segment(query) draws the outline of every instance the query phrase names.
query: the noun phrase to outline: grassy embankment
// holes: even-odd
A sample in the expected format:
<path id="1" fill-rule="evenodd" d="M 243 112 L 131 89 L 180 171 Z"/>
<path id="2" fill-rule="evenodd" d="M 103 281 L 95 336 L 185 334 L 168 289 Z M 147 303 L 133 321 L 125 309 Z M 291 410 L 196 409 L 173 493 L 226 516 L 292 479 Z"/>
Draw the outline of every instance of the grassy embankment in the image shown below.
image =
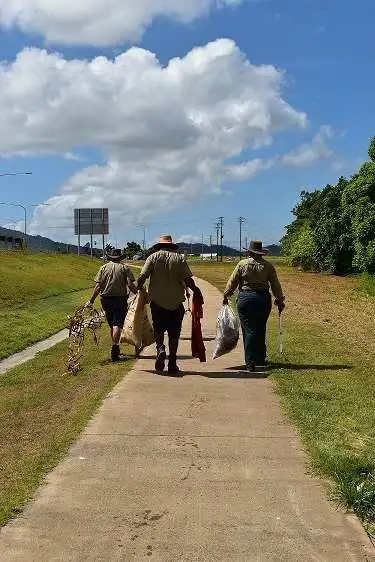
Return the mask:
<path id="1" fill-rule="evenodd" d="M 283 410 L 296 426 L 300 434 L 310 462 L 310 469 L 332 483 L 330 494 L 339 503 L 359 516 L 369 533 L 374 533 L 375 511 L 375 352 L 374 328 L 375 308 L 375 280 L 371 276 L 342 278 L 318 274 L 303 273 L 287 266 L 283 260 L 275 260 L 287 299 L 284 320 L 285 354 L 281 357 L 277 351 L 277 315 L 273 313 L 269 326 L 269 356 L 272 366 L 271 376 L 274 380 L 275 390 L 280 396 Z M 206 279 L 222 290 L 233 268 L 233 264 L 202 264 L 193 266 L 194 274 Z"/>
<path id="2" fill-rule="evenodd" d="M 49 350 L 40 354 L 34 359 L 0 376 L 0 443 L 1 459 L 0 482 L 0 525 L 4 524 L 22 509 L 24 504 L 32 495 L 45 476 L 64 455 L 79 433 L 86 425 L 105 396 L 123 377 L 133 364 L 131 358 L 115 365 L 109 362 L 110 339 L 107 326 L 104 325 L 99 332 L 98 346 L 87 336 L 81 361 L 82 371 L 76 376 L 65 375 L 69 346 L 64 342 Z M 86 299 L 87 288 L 98 268 L 98 262 L 91 264 L 89 260 L 63 256 L 32 255 L 0 257 L 2 286 L 6 288 L 6 293 L 1 293 L 1 330 L 9 344 L 1 349 L 13 350 L 8 334 L 16 324 L 18 336 L 17 341 L 20 348 L 63 327 L 66 322 L 66 314 L 71 312 Z M 123 349 L 133 354 L 133 349 Z"/>
<path id="3" fill-rule="evenodd" d="M 0 340 L 0 359 L 8 356 L 36 342 L 46 338 L 56 332 L 65 327 L 67 315 L 86 300 L 94 284 L 93 280 L 100 265 L 99 260 L 92 261 L 88 258 L 69 255 L 65 255 L 10 252 L 0 252 L 0 332 L 2 336 Z"/>

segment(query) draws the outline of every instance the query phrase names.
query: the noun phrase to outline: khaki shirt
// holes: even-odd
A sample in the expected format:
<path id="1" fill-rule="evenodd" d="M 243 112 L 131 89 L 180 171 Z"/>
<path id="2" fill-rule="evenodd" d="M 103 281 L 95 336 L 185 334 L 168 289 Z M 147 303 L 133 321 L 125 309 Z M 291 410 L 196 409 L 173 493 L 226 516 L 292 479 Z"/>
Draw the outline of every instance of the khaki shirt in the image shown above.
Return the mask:
<path id="1" fill-rule="evenodd" d="M 268 290 L 270 286 L 275 299 L 283 298 L 283 292 L 275 269 L 272 264 L 261 257 L 257 258 L 251 257 L 241 261 L 234 270 L 227 284 L 224 294 L 225 297 L 231 297 L 237 288 L 241 291 L 251 291 Z"/>
<path id="2" fill-rule="evenodd" d="M 176 253 L 165 250 L 161 250 L 149 256 L 145 263 L 139 278 L 142 281 L 150 277 L 149 290 L 148 288 L 150 300 L 154 302 L 161 307 L 170 310 L 176 310 L 185 300 L 185 280 L 193 276 L 184 256 Z"/>
<path id="3" fill-rule="evenodd" d="M 132 271 L 127 265 L 115 262 L 109 262 L 101 267 L 94 281 L 100 285 L 101 296 L 110 296 L 127 297 L 129 292 L 129 282 L 135 283 L 135 279 Z"/>

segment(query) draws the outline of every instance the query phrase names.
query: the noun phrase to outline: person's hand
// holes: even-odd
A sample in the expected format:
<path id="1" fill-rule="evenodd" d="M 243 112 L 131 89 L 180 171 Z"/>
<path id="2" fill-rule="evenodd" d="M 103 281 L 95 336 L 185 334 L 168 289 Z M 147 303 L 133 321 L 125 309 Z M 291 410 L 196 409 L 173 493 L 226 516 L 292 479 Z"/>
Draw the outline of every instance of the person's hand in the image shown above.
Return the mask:
<path id="1" fill-rule="evenodd" d="M 275 304 L 278 308 L 279 314 L 281 314 L 285 308 L 285 304 L 284 299 L 276 299 L 275 302 Z"/>
<path id="2" fill-rule="evenodd" d="M 224 297 L 223 300 L 223 306 L 228 305 L 229 302 L 228 297 Z"/>
<path id="3" fill-rule="evenodd" d="M 91 301 L 90 299 L 89 302 L 88 300 L 84 306 L 84 308 L 91 308 L 93 307 L 93 303 Z"/>

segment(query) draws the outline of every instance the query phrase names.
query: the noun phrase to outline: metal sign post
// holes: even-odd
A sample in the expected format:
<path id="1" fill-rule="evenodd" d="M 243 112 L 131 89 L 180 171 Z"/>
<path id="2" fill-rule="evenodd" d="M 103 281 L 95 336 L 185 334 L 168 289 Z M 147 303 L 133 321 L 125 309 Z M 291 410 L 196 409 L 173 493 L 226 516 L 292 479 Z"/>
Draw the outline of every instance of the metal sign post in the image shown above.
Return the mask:
<path id="1" fill-rule="evenodd" d="M 81 235 L 90 236 L 90 250 L 91 258 L 93 259 L 94 252 L 93 245 L 93 235 L 103 235 L 103 257 L 105 252 L 105 240 L 104 236 L 109 234 L 109 217 L 108 208 L 88 208 L 86 209 L 74 209 L 74 217 L 75 233 L 78 237 L 78 255 L 80 255 L 80 251 Z"/>
<path id="2" fill-rule="evenodd" d="M 102 244 L 103 258 L 103 262 L 105 259 L 105 235 L 104 233 L 105 229 L 104 224 L 105 226 L 105 216 L 104 209 L 102 209 L 102 228 L 103 232 L 102 237 Z"/>
<path id="3" fill-rule="evenodd" d="M 94 210 L 90 209 L 90 250 L 91 260 L 93 260 L 93 211 Z"/>
<path id="4" fill-rule="evenodd" d="M 76 210 L 78 211 L 78 233 L 77 231 L 78 237 L 78 256 L 80 256 L 80 249 L 81 239 L 80 228 L 81 224 L 80 219 L 80 209 Z"/>

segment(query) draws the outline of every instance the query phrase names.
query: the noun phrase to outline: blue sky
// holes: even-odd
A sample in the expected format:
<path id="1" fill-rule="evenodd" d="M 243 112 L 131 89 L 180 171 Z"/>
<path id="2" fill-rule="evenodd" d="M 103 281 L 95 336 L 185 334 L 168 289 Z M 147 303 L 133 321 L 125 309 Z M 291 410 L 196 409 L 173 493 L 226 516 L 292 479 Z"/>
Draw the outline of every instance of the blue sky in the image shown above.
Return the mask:
<path id="1" fill-rule="evenodd" d="M 237 6 L 214 10 L 187 23 L 158 13 L 138 40 L 106 40 L 107 45 L 82 44 L 73 37 L 63 42 L 50 40 L 48 24 L 53 28 L 50 18 L 38 34 L 35 27 L 25 25 L 22 33 L 16 24 L 0 31 L 1 59 L 11 64 L 26 46 L 59 53 L 65 61 L 94 59 L 100 55 L 112 59 L 136 45 L 156 55 L 162 69 L 176 56 L 182 59 L 197 46 L 203 46 L 222 38 L 230 38 L 253 66 L 270 65 L 284 75 L 279 86 L 275 86 L 275 92 L 297 112 L 307 116 L 305 126 L 285 123 L 279 128 L 271 127 L 267 142 L 246 141 L 236 153 L 228 151 L 228 162 L 240 164 L 256 158 L 267 164 L 249 177 L 231 174 L 227 178 L 211 175 L 209 185 L 199 189 L 200 176 L 195 172 L 200 163 L 197 155 L 185 157 L 183 151 L 178 155 L 185 168 L 190 167 L 195 183 L 188 182 L 189 169 L 184 169 L 184 184 L 178 183 L 181 174 L 174 167 L 175 176 L 160 184 L 161 195 L 154 205 L 152 183 L 160 173 L 150 169 L 149 191 L 140 195 L 138 207 L 132 200 L 137 196 L 136 185 L 132 184 L 131 195 L 125 193 L 130 141 L 115 156 L 112 140 L 103 148 L 98 141 L 74 141 L 74 129 L 68 140 L 58 140 L 50 155 L 43 144 L 43 131 L 40 126 L 36 135 L 27 125 L 40 103 L 31 96 L 22 102 L 23 118 L 4 121 L 2 130 L 8 131 L 0 146 L 0 173 L 30 170 L 34 176 L 0 178 L 1 202 L 49 203 L 31 223 L 34 230 L 58 239 L 72 240 L 70 204 L 82 206 L 85 200 L 84 188 L 77 179 L 69 193 L 75 196 L 58 199 L 63 186 L 70 183 L 75 174 L 97 164 L 105 168 L 108 160 L 119 162 L 125 170 L 114 176 L 118 191 L 108 194 L 108 206 L 112 220 L 110 240 L 123 244 L 126 240 L 142 238 L 142 229 L 134 224 L 147 224 L 147 239 L 150 243 L 161 233 L 171 232 L 175 238 L 200 239 L 203 233 L 207 242 L 218 216 L 224 216 L 225 242 L 238 246 L 238 216 L 246 218 L 245 236 L 263 239 L 266 243 L 278 242 L 284 227 L 290 221 L 290 212 L 302 189 L 310 189 L 335 181 L 340 174 L 350 175 L 366 157 L 369 138 L 375 133 L 373 116 L 374 63 L 373 63 L 373 24 L 375 19 L 375 4 L 369 0 L 343 2 L 338 0 L 275 0 L 244 1 Z M 0 97 L 1 113 L 6 116 L 10 103 L 16 116 L 20 93 L 13 88 L 9 88 L 8 97 Z M 108 177 L 102 180 L 95 176 L 95 201 L 107 206 Z M 0 206 L 0 224 L 16 224 L 21 216 L 16 208 Z M 213 95 L 219 88 L 216 75 L 208 76 L 205 86 Z M 56 138 L 62 128 L 51 122 L 43 123 L 49 132 L 52 127 Z M 166 99 L 165 119 L 175 129 Z M 157 124 L 161 142 L 165 131 L 158 117 Z M 148 166 L 147 151 L 142 147 L 143 168 Z M 141 130 L 154 126 L 152 114 Z M 130 120 L 133 128 L 137 118 L 136 106 Z M 137 142 L 147 144 L 147 132 Z M 30 0 L 31 8 L 37 8 L 37 0 Z M 25 126 L 25 134 L 12 141 Z M 100 125 L 98 124 L 94 134 L 100 137 Z M 173 116 L 179 122 L 178 108 Z M 125 120 L 124 128 L 131 129 Z M 220 193 L 214 191 L 221 184 Z"/>

